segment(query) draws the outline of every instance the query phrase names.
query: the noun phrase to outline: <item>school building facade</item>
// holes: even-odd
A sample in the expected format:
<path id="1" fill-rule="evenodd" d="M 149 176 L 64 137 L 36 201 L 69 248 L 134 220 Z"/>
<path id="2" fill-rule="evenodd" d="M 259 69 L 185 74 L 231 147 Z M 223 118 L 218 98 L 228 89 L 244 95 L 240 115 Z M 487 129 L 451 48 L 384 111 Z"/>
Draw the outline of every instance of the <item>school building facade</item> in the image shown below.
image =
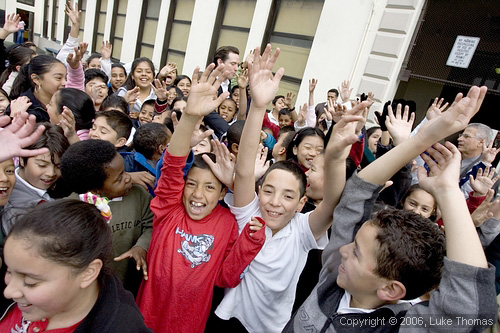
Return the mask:
<path id="1" fill-rule="evenodd" d="M 89 44 L 90 52 L 98 52 L 102 40 L 110 40 L 113 45 L 113 59 L 126 63 L 141 55 L 151 58 L 157 68 L 171 61 L 177 63 L 180 73 L 190 75 L 196 66 L 202 67 L 209 63 L 216 48 L 222 45 L 232 45 L 239 48 L 241 62 L 255 46 L 272 43 L 273 48 L 280 47 L 282 52 L 277 65 L 285 67 L 285 76 L 280 86 L 280 93 L 295 91 L 299 105 L 307 102 L 309 78 L 319 79 L 315 94 L 316 103 L 325 101 L 327 89 L 335 88 L 345 79 L 351 80 L 355 95 L 370 91 L 375 93 L 376 103 L 372 110 L 379 110 L 385 101 L 396 97 L 416 100 L 418 109 L 417 120 L 423 118 L 431 96 L 449 97 L 473 84 L 487 85 L 490 89 L 484 107 L 500 105 L 500 7 L 497 0 L 302 0 L 81 0 L 78 5 L 82 12 L 80 39 Z M 67 37 L 70 23 L 64 12 L 65 0 L 0 0 L 0 8 L 8 13 L 19 12 L 27 23 L 27 34 L 41 48 L 59 49 Z M 498 129 L 500 125 L 492 123 L 491 117 L 483 116 L 478 120 Z"/>

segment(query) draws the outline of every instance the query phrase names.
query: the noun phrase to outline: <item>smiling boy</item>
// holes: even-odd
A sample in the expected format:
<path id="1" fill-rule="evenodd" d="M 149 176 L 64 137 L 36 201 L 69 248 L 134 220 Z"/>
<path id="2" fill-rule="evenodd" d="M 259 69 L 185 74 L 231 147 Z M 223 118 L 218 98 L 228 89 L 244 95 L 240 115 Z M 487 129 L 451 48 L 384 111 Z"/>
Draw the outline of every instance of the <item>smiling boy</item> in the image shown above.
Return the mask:
<path id="1" fill-rule="evenodd" d="M 211 132 L 193 133 L 200 118 L 209 113 L 227 97 L 228 93 L 224 93 L 214 100 L 218 88 L 225 77 L 222 73 L 223 66 L 213 70 L 213 63 L 204 71 L 198 83 L 198 67 L 193 74 L 193 82 L 187 107 L 178 124 L 163 159 L 163 165 L 151 208 L 155 214 L 153 238 L 148 255 L 149 279 L 142 284 L 137 300 L 147 326 L 158 332 L 203 332 L 210 310 L 215 285 L 222 287 L 233 287 L 239 284 L 245 269 L 257 254 L 264 242 L 264 231 L 259 231 L 263 225 L 257 220 L 252 221 L 238 238 L 238 227 L 232 214 L 217 203 L 225 196 L 226 189 L 207 164 L 206 159 L 213 159 L 213 155 L 196 155 L 192 166 L 184 178 L 184 170 L 191 146 L 195 146 L 200 140 L 207 137 Z M 193 141 L 190 134 L 199 139 Z"/>

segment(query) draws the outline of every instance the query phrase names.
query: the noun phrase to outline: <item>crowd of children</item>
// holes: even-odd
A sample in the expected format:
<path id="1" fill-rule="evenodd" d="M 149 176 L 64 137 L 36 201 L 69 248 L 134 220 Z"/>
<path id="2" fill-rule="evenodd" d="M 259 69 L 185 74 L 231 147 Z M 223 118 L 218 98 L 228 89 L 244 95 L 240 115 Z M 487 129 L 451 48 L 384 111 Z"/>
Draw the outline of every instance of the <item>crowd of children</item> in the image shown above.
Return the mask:
<path id="1" fill-rule="evenodd" d="M 474 86 L 465 94 L 459 93 L 449 107 L 441 100 L 432 102 L 423 121 L 414 130 L 415 102 L 407 101 L 388 102 L 376 116 L 379 126 L 367 127 L 368 112 L 375 100 L 371 92 L 352 99 L 348 80 L 327 92 L 328 101 L 314 105 L 315 78 L 309 81 L 309 100 L 295 110 L 293 94 L 276 95 L 285 68 L 274 68 L 281 50 L 258 47 L 240 64 L 238 48 L 219 47 L 212 62 L 203 72 L 197 67 L 191 76 L 179 74 L 175 63 L 168 63 L 157 72 L 150 58 L 141 57 L 126 65 L 111 63 L 112 44 L 103 41 L 100 54 L 83 59 L 87 45 L 78 41 L 81 14 L 68 2 L 65 10 L 72 25 L 68 39 L 58 56 L 37 55 L 25 45 L 7 52 L 9 64 L 0 78 L 0 168 L 1 272 L 5 275 L 0 332 L 328 332 L 448 330 L 471 332 L 498 325 L 494 266 L 500 267 L 496 250 L 500 243 L 500 200 L 495 199 L 499 177 L 492 165 L 499 150 L 492 145 L 491 129 L 468 122 L 479 110 L 488 89 Z M 1 41 L 16 31 L 19 15 L 8 15 L 0 34 Z M 466 128 L 457 146 L 442 140 Z"/>

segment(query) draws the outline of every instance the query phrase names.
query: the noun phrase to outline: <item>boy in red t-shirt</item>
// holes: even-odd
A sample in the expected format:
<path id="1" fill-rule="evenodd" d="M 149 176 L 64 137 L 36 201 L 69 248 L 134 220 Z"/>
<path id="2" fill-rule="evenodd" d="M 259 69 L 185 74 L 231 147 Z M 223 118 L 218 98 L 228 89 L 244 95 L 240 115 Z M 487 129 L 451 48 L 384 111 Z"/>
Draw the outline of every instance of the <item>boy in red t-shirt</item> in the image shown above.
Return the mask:
<path id="1" fill-rule="evenodd" d="M 148 326 L 156 332 L 203 332 L 211 307 L 213 287 L 235 287 L 240 281 L 246 268 L 261 249 L 265 239 L 263 220 L 253 220 L 238 237 L 238 227 L 234 217 L 229 210 L 217 204 L 224 197 L 226 190 L 222 184 L 214 175 L 205 161 L 214 157 L 197 155 L 185 179 L 183 170 L 191 147 L 198 143 L 190 139 L 201 117 L 211 112 L 228 96 L 226 92 L 214 100 L 221 82 L 225 80 L 223 73 L 224 66 L 220 66 L 215 69 L 213 63 L 204 72 L 201 78 L 197 81 L 199 68 L 195 68 L 189 101 L 172 137 L 171 142 L 164 157 L 163 167 L 151 208 L 155 215 L 153 234 L 148 256 L 149 278 L 142 283 L 137 302 Z M 205 132 L 205 138 L 211 132 Z"/>

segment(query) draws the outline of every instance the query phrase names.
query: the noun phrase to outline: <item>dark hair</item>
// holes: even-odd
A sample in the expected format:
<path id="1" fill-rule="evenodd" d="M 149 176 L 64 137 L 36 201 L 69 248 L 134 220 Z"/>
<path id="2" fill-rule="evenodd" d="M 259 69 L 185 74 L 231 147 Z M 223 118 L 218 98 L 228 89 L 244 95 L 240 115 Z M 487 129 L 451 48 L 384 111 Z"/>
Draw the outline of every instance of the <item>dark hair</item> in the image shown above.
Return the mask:
<path id="1" fill-rule="evenodd" d="M 97 78 L 102 80 L 103 83 L 107 84 L 108 82 L 108 77 L 104 71 L 100 69 L 93 68 L 87 69 L 84 74 L 85 78 L 84 84 L 85 86 L 92 80 Z"/>
<path id="2" fill-rule="evenodd" d="M 187 97 L 186 97 L 181 94 L 181 95 L 176 97 L 171 103 L 169 107 L 170 110 L 175 111 L 173 108 L 176 102 L 180 101 L 183 100 L 181 101 L 186 101 L 187 103 Z M 177 115 L 178 117 L 176 118 L 180 119 L 178 115 L 178 114 Z M 177 113 L 178 113 L 178 111 L 176 111 Z"/>
<path id="3" fill-rule="evenodd" d="M 72 144 L 63 156 L 61 160 L 61 173 L 63 178 L 71 189 L 73 191 L 79 194 L 102 188 L 107 178 L 106 168 L 110 164 L 117 154 L 114 145 L 107 141 L 95 139 L 82 141 Z"/>
<path id="4" fill-rule="evenodd" d="M 367 130 L 366 131 L 366 136 L 367 140 L 371 135 L 373 135 L 375 131 L 380 129 L 381 131 L 381 127 L 379 126 L 374 126 L 372 127 Z"/>
<path id="5" fill-rule="evenodd" d="M 125 68 L 122 64 L 118 63 L 112 63 L 111 68 L 112 69 L 117 68 L 121 68 L 124 72 L 126 76 L 127 73 Z"/>
<path id="6" fill-rule="evenodd" d="M 126 100 L 122 97 L 115 94 L 111 94 L 113 95 L 108 95 L 103 101 L 101 104 L 100 109 L 103 110 L 110 107 L 114 109 L 119 109 L 124 111 L 122 112 L 129 116 L 130 109 L 129 111 L 129 106 Z"/>
<path id="7" fill-rule="evenodd" d="M 109 110 L 107 111 L 101 111 L 97 113 L 95 118 L 101 117 L 105 118 L 107 123 L 117 134 L 117 139 L 122 138 L 128 139 L 130 135 L 133 125 L 132 121 L 127 115 L 122 112 L 118 110 Z"/>
<path id="8" fill-rule="evenodd" d="M 166 117 L 163 122 L 163 123 L 169 130 L 173 135 L 174 129 L 173 122 L 171 118 L 167 117 Z"/>
<path id="9" fill-rule="evenodd" d="M 301 142 L 307 137 L 312 136 L 316 136 L 320 137 L 323 141 L 324 143 L 325 137 L 324 133 L 320 130 L 321 129 L 310 127 L 306 127 L 297 131 L 295 135 L 290 143 L 287 147 L 287 157 L 286 155 L 287 160 L 290 159 L 297 161 L 297 157 L 298 156 L 293 153 L 293 149 L 294 147 L 298 147 Z"/>
<path id="10" fill-rule="evenodd" d="M 166 126 L 162 124 L 156 123 L 148 123 L 140 126 L 136 131 L 133 140 L 133 146 L 136 151 L 141 154 L 147 159 L 151 159 L 155 152 L 156 152 L 160 145 L 165 144 L 165 143 L 169 137 Z"/>
<path id="11" fill-rule="evenodd" d="M 10 104 L 11 99 L 10 101 L 9 95 L 4 89 L 0 88 L 0 94 L 1 94 L 6 97 Z"/>
<path id="12" fill-rule="evenodd" d="M 34 74 L 41 76 L 50 71 L 55 64 L 60 64 L 64 66 L 64 64 L 56 58 L 52 56 L 48 55 L 39 55 L 32 58 L 29 63 L 21 67 L 18 75 L 14 81 L 12 87 L 10 95 L 11 100 L 15 99 L 23 93 L 31 88 L 36 88 L 31 78 L 31 75 Z"/>
<path id="13" fill-rule="evenodd" d="M 93 102 L 89 95 L 82 91 L 78 89 L 72 88 L 63 88 L 56 92 L 59 96 L 57 103 L 57 111 L 62 114 L 64 106 L 68 107 L 72 112 L 75 118 L 75 124 L 76 130 L 89 129 L 92 127 L 92 124 L 96 114 Z"/>
<path id="14" fill-rule="evenodd" d="M 96 53 L 94 53 L 90 55 L 86 60 L 87 67 L 88 66 L 89 66 L 92 60 L 95 59 L 100 59 L 100 54 Z"/>
<path id="15" fill-rule="evenodd" d="M 176 98 L 178 97 L 182 97 L 183 95 L 183 94 L 182 90 L 175 85 L 171 85 L 166 88 L 167 92 L 169 92 L 172 88 L 175 89 L 177 95 Z M 168 100 L 168 97 L 167 98 Z"/>
<path id="16" fill-rule="evenodd" d="M 27 64 L 36 53 L 29 48 L 22 45 L 14 45 L 6 49 L 9 66 L 3 71 L 0 77 L 0 88 L 7 81 L 11 73 L 16 71 L 16 66 L 21 66 Z"/>
<path id="17" fill-rule="evenodd" d="M 142 110 L 144 106 L 153 106 L 154 108 L 155 103 L 155 99 L 150 99 L 145 101 L 144 101 L 142 105 L 141 106 L 140 110 Z"/>
<path id="18" fill-rule="evenodd" d="M 234 53 L 239 55 L 239 49 L 233 46 L 220 46 L 216 51 L 214 55 L 213 62 L 217 67 L 218 58 L 219 59 L 221 59 L 222 63 L 226 61 L 229 55 L 229 53 Z"/>
<path id="19" fill-rule="evenodd" d="M 153 73 L 153 77 L 154 77 L 155 67 L 153 63 L 149 58 L 145 57 L 139 57 L 141 58 L 137 58 L 132 62 L 131 69 L 131 70 L 125 82 L 122 87 L 123 87 L 127 90 L 129 90 L 133 89 L 136 85 L 136 84 L 133 78 L 133 73 L 140 63 L 145 62 L 149 65 L 150 68 Z"/>
<path id="20" fill-rule="evenodd" d="M 190 169 L 190 170 L 196 167 L 200 169 L 212 171 L 209 165 L 203 160 L 202 156 L 205 155 L 209 156 L 209 157 L 214 163 L 216 162 L 216 158 L 215 154 L 211 153 L 200 153 L 202 154 L 194 155 L 193 163 Z M 221 185 L 221 189 L 225 189 L 225 185 L 216 177 L 216 178 L 219 182 Z"/>
<path id="21" fill-rule="evenodd" d="M 51 162 L 55 165 L 59 164 L 55 162 L 55 157 L 62 159 L 63 154 L 66 152 L 70 145 L 61 127 L 51 124 L 47 122 L 36 123 L 36 128 L 41 125 L 44 125 L 45 130 L 37 140 L 31 145 L 24 149 L 33 150 L 41 148 L 48 148 L 51 155 Z M 25 165 L 30 157 L 22 157 Z"/>
<path id="22" fill-rule="evenodd" d="M 333 88 L 329 90 L 328 91 L 328 92 L 332 92 L 336 94 L 338 97 L 339 95 L 339 91 L 337 89 Z"/>
<path id="23" fill-rule="evenodd" d="M 231 148 L 233 143 L 234 143 L 239 145 L 244 125 L 245 125 L 245 120 L 238 120 L 229 126 L 229 127 L 226 133 L 227 141 L 227 145 L 230 152 L 232 152 Z"/>
<path id="24" fill-rule="evenodd" d="M 279 139 L 281 135 L 285 135 L 284 140 L 283 138 L 282 144 L 281 146 L 286 148 L 287 150 L 294 137 L 295 133 L 293 126 L 286 126 L 282 128 L 279 133 L 278 138 Z M 283 129 L 287 128 L 288 128 L 288 130 L 282 132 Z M 292 128 L 292 130 L 289 129 Z"/>
<path id="25" fill-rule="evenodd" d="M 262 185 L 270 172 L 276 169 L 287 171 L 294 175 L 299 183 L 299 187 L 300 199 L 305 195 L 305 191 L 307 183 L 307 179 L 305 174 L 303 170 L 294 162 L 290 161 L 279 161 L 271 165 L 271 166 L 265 173 L 262 177 L 260 181 L 260 185 Z"/>
<path id="26" fill-rule="evenodd" d="M 100 285 L 106 277 L 112 274 L 109 266 L 112 254 L 112 244 L 111 229 L 104 220 L 98 209 L 93 205 L 78 200 L 62 199 L 38 205 L 20 218 L 13 226 L 7 238 L 22 238 L 33 244 L 38 255 L 46 259 L 71 268 L 77 273 L 82 272 L 94 259 L 100 259 L 103 263 L 98 279 Z"/>
<path id="27" fill-rule="evenodd" d="M 445 237 L 436 224 L 429 220 L 413 212 L 389 208 L 379 212 L 374 219 L 367 221 L 377 228 L 378 249 L 376 254 L 377 266 L 373 273 L 385 278 L 402 282 L 406 289 L 406 295 L 402 299 L 413 299 L 422 295 L 438 286 L 440 282 L 445 252 Z"/>
<path id="28" fill-rule="evenodd" d="M 284 108 L 280 110 L 278 116 L 278 117 L 282 115 L 288 116 L 291 117 L 291 113 L 290 109 L 286 108 Z"/>
<path id="29" fill-rule="evenodd" d="M 275 105 L 278 100 L 278 99 L 282 98 L 285 99 L 285 96 L 281 95 L 276 95 L 272 101 L 272 105 Z"/>
<path id="30" fill-rule="evenodd" d="M 185 75 L 180 75 L 176 77 L 173 83 L 173 86 L 177 87 L 177 86 L 181 80 L 186 79 L 188 79 L 190 83 L 192 82 L 191 78 L 189 76 Z M 182 91 L 181 92 L 182 94 Z"/>

